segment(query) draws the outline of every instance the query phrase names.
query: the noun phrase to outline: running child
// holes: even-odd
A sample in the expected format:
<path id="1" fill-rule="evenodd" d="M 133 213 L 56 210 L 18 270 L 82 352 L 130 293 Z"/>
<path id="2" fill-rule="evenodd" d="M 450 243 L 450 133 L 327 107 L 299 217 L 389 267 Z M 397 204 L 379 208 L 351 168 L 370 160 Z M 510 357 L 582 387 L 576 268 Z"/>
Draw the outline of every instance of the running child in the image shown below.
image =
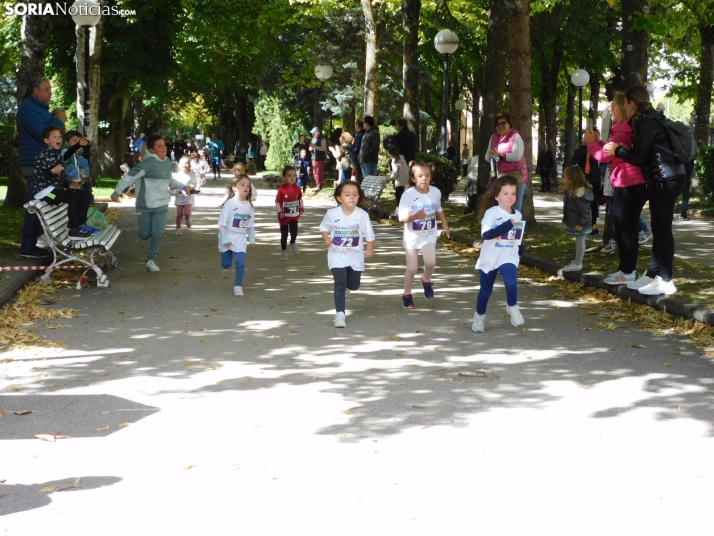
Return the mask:
<path id="1" fill-rule="evenodd" d="M 275 200 L 275 208 L 278 215 L 278 219 L 281 233 L 281 261 L 288 261 L 287 243 L 288 231 L 290 232 L 290 244 L 293 254 L 299 254 L 299 248 L 296 242 L 298 230 L 298 221 L 304 210 L 302 198 L 302 192 L 299 186 L 297 186 L 297 172 L 295 167 L 289 165 L 284 167 L 282 174 L 285 182 L 278 189 Z"/>
<path id="2" fill-rule="evenodd" d="M 517 302 L 517 269 L 519 262 L 519 246 L 500 243 L 500 237 L 512 230 L 522 218 L 521 213 L 513 207 L 516 202 L 519 180 L 509 175 L 504 175 L 495 179 L 490 189 L 484 194 L 480 205 L 481 225 L 481 233 L 484 240 L 476 267 L 479 271 L 480 285 L 472 331 L 477 332 L 485 332 L 485 315 L 489 299 L 492 293 L 496 276 L 500 271 L 506 289 L 507 299 L 506 309 L 510 316 L 512 325 L 517 327 L 525 323 Z"/>
<path id="3" fill-rule="evenodd" d="M 319 227 L 325 245 L 328 249 L 328 266 L 334 277 L 334 295 L 336 314 L 333 325 L 337 328 L 346 328 L 345 311 L 345 299 L 346 289 L 359 290 L 361 274 L 364 270 L 364 258 L 372 258 L 375 237 L 368 214 L 362 207 L 367 206 L 367 200 L 358 183 L 347 181 L 338 185 L 333 194 L 339 206 L 328 210 Z M 366 241 L 366 251 L 362 246 Z"/>
<path id="4" fill-rule="evenodd" d="M 312 161 L 306 149 L 301 149 L 299 155 L 299 180 L 298 184 L 301 186 L 303 194 L 305 193 L 309 184 L 310 178 L 311 173 L 312 175 Z"/>
<path id="5" fill-rule="evenodd" d="M 594 193 L 590 184 L 577 164 L 566 168 L 563 172 L 563 184 L 557 189 L 564 194 L 563 203 L 563 221 L 565 225 L 567 234 L 575 236 L 576 242 L 576 248 L 575 259 L 561 269 L 562 272 L 577 271 L 582 270 L 586 246 L 586 236 L 593 232 L 592 224 L 591 207 L 594 197 Z"/>
<path id="6" fill-rule="evenodd" d="M 206 173 L 210 171 L 210 167 L 208 163 L 204 158 L 201 158 L 197 151 L 191 153 L 191 171 L 196 174 L 199 179 L 199 186 L 204 186 L 206 178 Z"/>
<path id="7" fill-rule="evenodd" d="M 246 165 L 241 162 L 238 162 L 233 166 L 232 171 L 235 177 L 239 177 L 243 175 L 248 175 Z M 256 188 L 251 181 L 251 201 L 254 202 L 256 201 L 258 196 L 258 192 Z M 227 196 L 230 192 L 230 185 L 227 189 Z"/>
<path id="8" fill-rule="evenodd" d="M 424 264 L 424 275 L 421 280 L 425 296 L 428 300 L 434 298 L 434 291 L 431 279 L 436 263 L 436 244 L 438 237 L 436 218 L 440 220 L 447 237 L 451 235 L 446 218 L 441 206 L 441 193 L 439 189 L 430 185 L 433 170 L 432 163 L 413 162 L 409 170 L 409 180 L 400 201 L 398 211 L 399 220 L 404 224 L 403 242 L 406 258 L 406 269 L 404 278 L 403 307 L 407 309 L 415 309 L 412 293 L 413 281 L 418 269 L 418 253 L 421 248 Z"/>
<path id="9" fill-rule="evenodd" d="M 186 187 L 178 189 L 175 197 L 176 215 L 176 228 L 175 233 L 178 237 L 182 235 L 182 221 L 185 218 L 187 228 L 192 228 L 192 222 L 191 218 L 192 212 L 192 208 L 195 203 L 195 197 L 194 195 L 197 191 L 199 180 L 196 175 L 191 169 L 191 159 L 187 156 L 182 156 L 179 161 L 179 172 L 175 174 L 175 179 L 180 182 L 184 183 Z"/>
<path id="10" fill-rule="evenodd" d="M 243 296 L 243 281 L 245 268 L 247 245 L 255 246 L 255 214 L 253 206 L 250 200 L 251 180 L 247 174 L 232 178 L 230 185 L 230 192 L 227 200 L 223 203 L 219 221 L 218 249 L 221 254 L 221 264 L 224 269 L 228 269 L 235 261 L 235 271 L 234 296 Z"/>

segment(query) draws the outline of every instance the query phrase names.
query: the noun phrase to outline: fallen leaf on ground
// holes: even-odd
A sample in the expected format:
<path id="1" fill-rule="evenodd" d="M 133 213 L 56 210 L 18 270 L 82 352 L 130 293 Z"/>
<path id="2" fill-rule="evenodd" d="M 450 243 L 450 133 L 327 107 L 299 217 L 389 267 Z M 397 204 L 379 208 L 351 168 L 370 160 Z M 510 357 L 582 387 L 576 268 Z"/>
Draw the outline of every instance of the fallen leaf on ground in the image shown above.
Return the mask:
<path id="1" fill-rule="evenodd" d="M 404 340 L 400 337 L 396 335 L 392 335 L 388 337 L 388 340 L 396 341 L 400 341 Z"/>
<path id="2" fill-rule="evenodd" d="M 196 362 L 189 360 L 185 360 L 184 359 L 183 364 L 188 366 L 196 364 L 194 363 Z"/>
<path id="3" fill-rule="evenodd" d="M 662 366 L 665 367 L 670 367 L 673 366 L 669 363 L 662 363 Z"/>
<path id="4" fill-rule="evenodd" d="M 205 344 L 213 344 L 216 342 L 213 340 L 208 340 L 200 339 L 200 343 L 201 342 Z"/>
<path id="5" fill-rule="evenodd" d="M 190 465 L 186 467 L 185 466 L 184 470 L 189 470 L 195 467 L 195 465 Z"/>
<path id="6" fill-rule="evenodd" d="M 51 485 L 45 487 L 40 489 L 39 491 L 42 493 L 50 493 L 56 490 L 56 486 L 51 484 Z"/>
<path id="7" fill-rule="evenodd" d="M 22 390 L 22 387 L 17 385 L 10 385 L 5 388 L 5 391 L 11 392 L 14 391 L 18 391 Z"/>
<path id="8" fill-rule="evenodd" d="M 129 426 L 129 423 L 122 423 L 118 425 L 118 429 L 121 429 Z"/>
<path id="9" fill-rule="evenodd" d="M 636 343 L 627 343 L 626 347 L 641 348 L 646 348 L 646 346 L 642 344 Z"/>
<path id="10" fill-rule="evenodd" d="M 396 355 L 400 357 L 404 356 L 404 352 L 397 352 Z"/>
<path id="11" fill-rule="evenodd" d="M 0 418 L 4 417 L 5 413 L 4 411 L 0 411 Z"/>
<path id="12" fill-rule="evenodd" d="M 96 428 L 96 431 L 100 432 L 109 430 L 110 427 L 108 426 L 104 426 L 106 427 Z"/>
<path id="13" fill-rule="evenodd" d="M 43 441 L 54 442 L 56 441 L 56 439 L 53 435 L 47 434 L 36 434 L 35 437 L 36 438 Z"/>
<path id="14" fill-rule="evenodd" d="M 80 483 L 80 478 L 76 478 L 73 484 L 62 486 L 56 489 L 56 492 L 59 492 L 64 491 L 70 489 L 78 489 L 81 487 L 79 483 Z"/>
<path id="15" fill-rule="evenodd" d="M 21 410 L 15 411 L 16 416 L 17 415 L 22 415 L 31 414 L 32 412 L 32 410 L 24 409 L 25 410 Z"/>

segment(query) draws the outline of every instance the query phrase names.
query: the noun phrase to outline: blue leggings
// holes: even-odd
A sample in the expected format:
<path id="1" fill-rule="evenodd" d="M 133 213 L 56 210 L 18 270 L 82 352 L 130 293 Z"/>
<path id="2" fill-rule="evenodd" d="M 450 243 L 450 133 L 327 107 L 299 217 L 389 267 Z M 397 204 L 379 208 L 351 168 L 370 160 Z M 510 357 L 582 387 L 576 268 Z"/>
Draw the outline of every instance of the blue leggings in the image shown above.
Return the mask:
<path id="1" fill-rule="evenodd" d="M 235 260 L 235 286 L 242 286 L 246 261 L 246 252 L 233 252 L 232 249 L 221 253 L 221 264 L 224 269 L 230 268 L 233 263 L 234 258 Z"/>
<path id="2" fill-rule="evenodd" d="M 506 289 L 508 306 L 513 306 L 517 304 L 517 267 L 510 263 L 506 263 L 487 273 L 479 269 L 480 281 L 480 288 L 477 300 L 477 305 L 476 310 L 479 315 L 485 315 L 489 299 L 492 293 L 497 273 L 500 272 Z"/>

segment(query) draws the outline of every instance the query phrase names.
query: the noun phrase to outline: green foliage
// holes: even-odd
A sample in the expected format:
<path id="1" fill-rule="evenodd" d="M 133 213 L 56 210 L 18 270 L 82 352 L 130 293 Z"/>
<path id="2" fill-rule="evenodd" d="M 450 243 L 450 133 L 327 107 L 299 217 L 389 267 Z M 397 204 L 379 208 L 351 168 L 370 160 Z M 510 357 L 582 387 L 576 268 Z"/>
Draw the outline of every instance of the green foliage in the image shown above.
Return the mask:
<path id="1" fill-rule="evenodd" d="M 436 153 L 425 153 L 421 152 L 416 154 L 417 162 L 428 163 L 433 163 L 435 168 L 432 178 L 431 184 L 439 189 L 442 194 L 442 200 L 447 200 L 449 196 L 455 189 L 458 182 L 459 172 L 450 161 L 442 157 Z"/>
<path id="2" fill-rule="evenodd" d="M 298 118 L 293 116 L 288 108 L 276 96 L 270 96 L 261 91 L 260 97 L 255 107 L 255 123 L 252 132 L 258 135 L 270 145 L 265 164 L 266 169 L 281 171 L 284 166 L 293 163 L 292 148 L 299 136 L 304 130 Z"/>
<path id="3" fill-rule="evenodd" d="M 701 199 L 708 204 L 714 204 L 714 147 L 710 146 L 701 147 L 695 162 L 695 170 L 698 177 L 698 182 Z"/>
<path id="4" fill-rule="evenodd" d="M 6 176 L 9 174 L 10 158 L 12 151 L 12 144 L 15 134 L 15 130 L 12 126 L 6 125 L 0 125 L 0 176 Z"/>

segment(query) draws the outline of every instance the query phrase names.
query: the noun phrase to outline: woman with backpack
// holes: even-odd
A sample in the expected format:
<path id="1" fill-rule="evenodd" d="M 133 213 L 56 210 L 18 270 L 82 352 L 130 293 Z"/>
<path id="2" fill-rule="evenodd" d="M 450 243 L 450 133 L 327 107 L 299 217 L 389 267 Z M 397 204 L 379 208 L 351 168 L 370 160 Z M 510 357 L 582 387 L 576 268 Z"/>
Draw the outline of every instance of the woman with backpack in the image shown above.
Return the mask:
<path id="1" fill-rule="evenodd" d="M 664 116 L 652 107 L 647 89 L 641 86 L 633 86 L 625 91 L 627 113 L 633 132 L 632 137 L 633 149 L 611 142 L 604 147 L 605 154 L 614 155 L 626 162 L 640 167 L 647 186 L 647 194 L 651 217 L 651 227 L 653 235 L 652 257 L 650 267 L 636 282 L 627 285 L 646 295 L 670 295 L 676 293 L 677 289 L 672 278 L 675 246 L 672 227 L 675 202 L 684 189 L 689 174 L 674 152 L 666 128 L 662 122 Z"/>

